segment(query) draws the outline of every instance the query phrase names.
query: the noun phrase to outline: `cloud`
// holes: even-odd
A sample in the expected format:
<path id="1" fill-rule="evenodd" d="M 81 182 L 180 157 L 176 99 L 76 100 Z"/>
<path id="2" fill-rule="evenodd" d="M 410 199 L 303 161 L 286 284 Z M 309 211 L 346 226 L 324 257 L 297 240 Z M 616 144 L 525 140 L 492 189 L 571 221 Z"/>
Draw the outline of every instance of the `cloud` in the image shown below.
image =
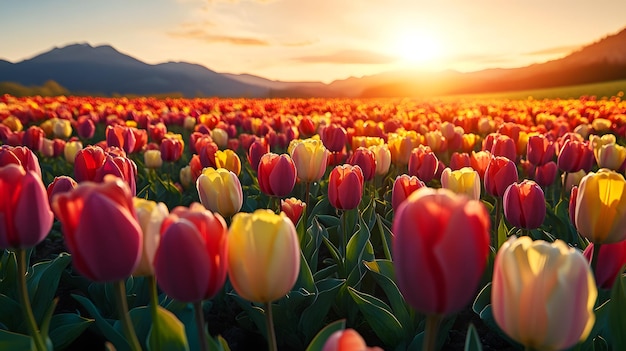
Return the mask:
<path id="1" fill-rule="evenodd" d="M 287 47 L 296 47 L 309 46 L 315 44 L 319 42 L 319 40 L 304 40 L 302 41 L 284 42 L 280 44 Z"/>
<path id="2" fill-rule="evenodd" d="M 388 64 L 397 61 L 397 58 L 376 53 L 364 50 L 345 50 L 323 55 L 315 55 L 301 56 L 292 58 L 293 61 L 304 63 L 321 63 L 344 64 Z"/>
<path id="3" fill-rule="evenodd" d="M 537 56 L 546 55 L 564 54 L 568 54 L 580 48 L 580 46 L 576 45 L 570 45 L 568 46 L 561 46 L 549 48 L 531 52 L 525 53 L 525 55 Z"/>
<path id="4" fill-rule="evenodd" d="M 267 41 L 259 38 L 240 36 L 233 36 L 216 34 L 212 34 L 202 29 L 195 29 L 192 28 L 184 30 L 171 32 L 168 33 L 171 37 L 198 40 L 207 43 L 224 43 L 241 46 L 268 46 L 271 44 Z"/>

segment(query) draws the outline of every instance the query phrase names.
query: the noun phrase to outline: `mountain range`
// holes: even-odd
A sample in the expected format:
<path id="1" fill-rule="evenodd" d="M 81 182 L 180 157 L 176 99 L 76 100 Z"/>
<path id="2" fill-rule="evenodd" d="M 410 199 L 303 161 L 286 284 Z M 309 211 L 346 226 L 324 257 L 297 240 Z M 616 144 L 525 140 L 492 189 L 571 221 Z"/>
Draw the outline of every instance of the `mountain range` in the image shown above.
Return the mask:
<path id="1" fill-rule="evenodd" d="M 52 79 L 73 93 L 95 95 L 130 94 L 142 95 L 180 93 L 186 97 L 206 96 L 263 98 L 271 97 L 386 97 L 486 93 L 555 87 L 626 79 L 626 28 L 618 33 L 607 36 L 560 59 L 518 68 L 502 69 L 490 69 L 465 73 L 450 70 L 430 73 L 414 71 L 399 71 L 334 81 L 328 84 L 317 82 L 288 82 L 271 80 L 248 74 L 219 73 L 200 65 L 183 62 L 170 62 L 151 65 L 120 52 L 108 45 L 94 47 L 86 43 L 74 44 L 52 50 L 16 63 L 0 60 L 0 81 L 8 81 L 26 85 L 41 85 Z"/>

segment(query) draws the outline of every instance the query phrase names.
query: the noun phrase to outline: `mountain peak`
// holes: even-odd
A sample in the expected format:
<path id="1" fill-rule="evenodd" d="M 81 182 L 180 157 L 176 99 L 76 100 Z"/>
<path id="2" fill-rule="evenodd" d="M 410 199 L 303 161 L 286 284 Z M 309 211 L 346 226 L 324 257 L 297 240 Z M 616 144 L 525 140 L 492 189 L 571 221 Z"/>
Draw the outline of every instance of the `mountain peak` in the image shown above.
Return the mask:
<path id="1" fill-rule="evenodd" d="M 138 64 L 145 65 L 145 63 L 133 58 L 118 51 L 110 45 L 106 44 L 93 47 L 90 43 L 83 42 L 70 44 L 62 47 L 55 47 L 49 51 L 22 62 L 50 63 L 67 62 L 80 62 L 89 61 L 112 65 L 120 64 L 118 65 Z"/>

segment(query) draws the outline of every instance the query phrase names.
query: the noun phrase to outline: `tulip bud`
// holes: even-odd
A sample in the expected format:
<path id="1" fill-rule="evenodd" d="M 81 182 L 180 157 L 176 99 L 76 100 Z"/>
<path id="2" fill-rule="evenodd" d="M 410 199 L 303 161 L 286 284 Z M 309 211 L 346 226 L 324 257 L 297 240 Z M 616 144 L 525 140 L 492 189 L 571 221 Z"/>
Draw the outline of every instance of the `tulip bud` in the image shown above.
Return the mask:
<path id="1" fill-rule="evenodd" d="M 465 194 L 471 199 L 476 200 L 480 200 L 481 188 L 480 178 L 477 172 L 470 167 L 465 167 L 454 171 L 449 168 L 445 168 L 441 176 L 441 182 L 442 188 L 449 189 L 458 194 Z"/>
<path id="2" fill-rule="evenodd" d="M 270 152 L 269 144 L 267 142 L 265 138 L 261 138 L 253 141 L 248 148 L 247 159 L 253 169 L 257 171 L 260 159 L 263 155 Z"/>
<path id="3" fill-rule="evenodd" d="M 77 182 L 69 176 L 61 175 L 63 176 L 58 176 L 54 178 L 53 182 L 48 185 L 47 190 L 48 200 L 50 205 L 52 206 L 53 198 L 56 194 L 65 193 L 70 191 L 77 187 Z"/>
<path id="4" fill-rule="evenodd" d="M 39 127 L 35 126 L 30 126 L 24 133 L 22 140 L 22 144 L 26 147 L 33 151 L 40 151 L 42 146 L 45 134 L 43 130 Z"/>
<path id="5" fill-rule="evenodd" d="M 595 154 L 598 167 L 603 168 L 607 168 L 612 170 L 619 171 L 623 170 L 624 163 L 626 160 L 626 147 L 621 146 L 614 143 L 603 145 L 597 149 Z"/>
<path id="6" fill-rule="evenodd" d="M 289 155 L 285 154 L 280 155 L 272 153 L 267 153 L 261 157 L 259 164 L 257 175 L 259 183 L 260 190 L 264 193 L 270 196 L 283 197 L 287 195 L 292 191 L 296 181 L 296 167 Z"/>
<path id="7" fill-rule="evenodd" d="M 557 163 L 558 167 L 565 172 L 576 172 L 584 169 L 587 173 L 592 168 L 594 161 L 594 154 L 587 144 L 582 142 L 570 140 L 568 138 L 562 146 L 558 156 Z"/>
<path id="8" fill-rule="evenodd" d="M 292 197 L 281 201 L 281 211 L 284 212 L 287 217 L 292 221 L 294 225 L 297 225 L 299 220 L 301 217 L 303 212 L 306 211 L 306 203 L 298 199 Z"/>
<path id="9" fill-rule="evenodd" d="M 593 310 L 597 295 L 596 285 L 588 263 L 580 252 L 559 240 L 549 244 L 542 240 L 533 241 L 529 236 L 518 238 L 513 237 L 503 244 L 499 250 L 495 259 L 491 295 L 492 310 L 496 323 L 508 336 L 530 349 L 543 350 L 564 350 L 587 338 L 595 322 L 595 316 Z"/>
<path id="10" fill-rule="evenodd" d="M 345 129 L 341 126 L 337 124 L 332 124 L 326 127 L 325 127 L 320 130 L 320 136 L 323 143 L 326 148 L 331 152 L 339 152 L 345 147 L 347 140 L 347 133 Z"/>
<path id="11" fill-rule="evenodd" d="M 78 141 L 70 141 L 65 144 L 64 151 L 64 157 L 66 161 L 72 164 L 76 163 L 75 162 L 76 157 L 79 151 L 83 149 L 83 145 L 82 142 Z"/>
<path id="12" fill-rule="evenodd" d="M 359 166 L 344 164 L 345 165 L 336 166 L 331 172 L 329 176 L 328 191 L 328 196 L 330 204 L 337 209 L 346 210 L 350 210 L 358 207 L 362 197 L 364 179 L 363 174 Z"/>
<path id="13" fill-rule="evenodd" d="M 534 170 L 534 179 L 539 186 L 546 187 L 552 185 L 554 182 L 556 175 L 558 169 L 556 164 L 553 160 L 549 162 L 544 164 L 545 165 L 536 166 Z"/>
<path id="14" fill-rule="evenodd" d="M 476 152 L 472 151 L 470 158 L 471 167 L 478 172 L 479 175 L 482 181 L 484 179 L 485 172 L 492 158 L 491 152 L 487 151 L 482 151 Z"/>
<path id="15" fill-rule="evenodd" d="M 0 166 L 4 166 L 10 164 L 15 164 L 20 166 L 27 171 L 34 171 L 41 179 L 42 175 L 41 170 L 38 159 L 34 152 L 27 148 L 22 146 L 18 146 L 14 147 L 4 145 L 0 147 Z"/>
<path id="16" fill-rule="evenodd" d="M 217 169 L 224 168 L 232 172 L 237 176 L 239 176 L 241 169 L 241 162 L 238 155 L 232 150 L 228 149 L 224 150 L 220 150 L 216 151 L 215 156 L 215 164 Z"/>
<path id="17" fill-rule="evenodd" d="M 610 290 L 617 278 L 621 276 L 623 272 L 622 268 L 626 265 L 626 239 L 617 243 L 611 244 L 604 244 L 600 246 L 600 251 L 597 258 L 594 274 L 597 285 L 602 288 Z M 583 253 L 586 259 L 591 262 L 595 245 L 591 242 L 586 248 Z"/>
<path id="18" fill-rule="evenodd" d="M 210 167 L 204 169 L 202 173 L 198 178 L 196 182 L 196 186 L 199 196 L 201 202 L 204 207 L 214 212 L 218 212 L 224 217 L 230 217 L 239 211 L 243 204 L 243 194 L 241 184 L 235 173 L 224 168 L 215 169 Z"/>
<path id="19" fill-rule="evenodd" d="M 385 143 L 380 145 L 374 145 L 367 147 L 375 154 L 376 168 L 375 174 L 379 176 L 383 176 L 387 174 L 389 170 L 391 163 L 391 154 L 387 145 Z"/>
<path id="20" fill-rule="evenodd" d="M 249 301 L 261 303 L 268 303 L 282 297 L 288 293 L 296 282 L 300 269 L 300 248 L 294 224 L 284 213 L 277 215 L 269 210 L 259 209 L 252 213 L 238 213 L 233 218 L 228 237 L 228 263 L 229 277 L 235 291 L 243 298 Z"/>
<path id="21" fill-rule="evenodd" d="M 451 155 L 449 167 L 452 171 L 458 170 L 464 167 L 471 167 L 471 163 L 469 154 L 467 153 L 461 153 L 455 152 Z"/>
<path id="22" fill-rule="evenodd" d="M 169 213 L 167 206 L 163 203 L 155 203 L 157 202 L 134 197 L 133 200 L 133 205 L 136 211 L 137 218 L 143 234 L 143 241 L 141 258 L 139 263 L 132 275 L 139 276 L 154 275 L 154 257 L 160 241 L 160 231 L 162 223 Z"/>
<path id="23" fill-rule="evenodd" d="M 228 135 L 226 131 L 220 128 L 214 128 L 211 132 L 211 137 L 216 144 L 217 144 L 220 149 L 222 149 L 226 148 L 228 141 Z"/>
<path id="24" fill-rule="evenodd" d="M 352 154 L 348 159 L 346 163 L 353 165 L 358 165 L 361 169 L 363 171 L 364 181 L 369 181 L 374 178 L 375 173 L 376 169 L 376 163 L 375 156 L 373 152 L 367 148 L 363 147 L 358 147 Z"/>
<path id="25" fill-rule="evenodd" d="M 546 213 L 545 197 L 543 191 L 538 184 L 531 180 L 525 180 L 520 183 L 512 183 L 506 190 L 503 197 L 503 203 L 505 216 L 509 223 L 518 228 L 531 229 L 539 228 L 543 223 Z"/>
<path id="26" fill-rule="evenodd" d="M 296 167 L 298 179 L 303 182 L 314 182 L 320 180 L 326 171 L 327 159 L 329 154 L 324 145 L 320 140 L 312 139 L 306 139 L 304 140 L 293 140 L 290 144 L 288 149 Z"/>
<path id="27" fill-rule="evenodd" d="M 548 140 L 545 136 L 541 135 L 530 136 L 527 146 L 527 160 L 536 166 L 543 165 L 547 163 L 552 161 L 555 155 L 555 148 L 554 143 Z"/>
<path id="28" fill-rule="evenodd" d="M 576 227 L 582 235 L 594 243 L 615 243 L 626 239 L 626 181 L 622 175 L 607 169 L 600 169 L 597 173 L 591 172 L 581 179 L 576 198 L 575 217 Z"/>
<path id="29" fill-rule="evenodd" d="M 493 157 L 490 162 L 485 172 L 484 180 L 485 190 L 492 196 L 500 197 L 504 195 L 504 193 L 508 186 L 518 181 L 518 177 L 517 168 L 514 162 L 505 157 Z"/>
<path id="30" fill-rule="evenodd" d="M 490 225 L 489 214 L 482 203 L 456 194 L 446 189 L 434 189 L 426 188 L 413 193 L 399 207 L 395 214 L 392 229 L 394 234 L 392 243 L 396 279 L 400 290 L 407 302 L 420 313 L 446 315 L 456 313 L 466 306 L 474 296 L 487 262 L 490 238 Z"/>
<path id="31" fill-rule="evenodd" d="M 418 178 L 426 183 L 430 182 L 435 176 L 437 172 L 439 162 L 433 151 L 428 147 L 420 145 L 411 152 L 408 164 L 408 174 L 412 176 L 417 176 Z"/>
<path id="32" fill-rule="evenodd" d="M 174 208 L 169 216 L 165 218 L 161 227 L 161 238 L 154 257 L 154 271 L 159 285 L 164 292 L 175 299 L 184 302 L 195 302 L 212 298 L 222 287 L 226 279 L 228 263 L 228 230 L 225 222 L 219 214 L 214 214 L 206 210 L 199 203 L 192 203 L 189 208 L 181 207 Z"/>
<path id="33" fill-rule="evenodd" d="M 146 168 L 153 169 L 157 169 L 161 167 L 163 163 L 160 150 L 146 150 L 144 153 L 144 163 Z"/>
<path id="34" fill-rule="evenodd" d="M 322 351 L 383 351 L 380 347 L 368 347 L 365 341 L 358 332 L 353 329 L 349 328 L 348 329 L 336 331 L 330 335 L 324 344 Z"/>
<path id="35" fill-rule="evenodd" d="M 53 198 L 53 211 L 62 224 L 65 242 L 72 256 L 74 269 L 94 282 L 110 282 L 124 279 L 131 275 L 139 263 L 142 249 L 142 231 L 136 217 L 129 186 L 122 180 L 116 177 L 108 176 L 103 183 L 84 182 L 71 192 L 59 194 Z"/>
<path id="36" fill-rule="evenodd" d="M 70 137 L 72 133 L 72 126 L 70 121 L 65 119 L 57 119 L 59 118 L 55 119 L 54 120 L 52 127 L 53 133 L 55 137 L 63 139 L 66 139 Z"/>
<path id="37" fill-rule="evenodd" d="M 16 164 L 8 164 L 0 168 L 0 195 L 2 199 L 0 203 L 0 248 L 6 249 L 11 248 L 30 248 L 43 241 L 52 227 L 53 219 L 53 214 L 50 207 L 46 190 L 39 175 Z"/>

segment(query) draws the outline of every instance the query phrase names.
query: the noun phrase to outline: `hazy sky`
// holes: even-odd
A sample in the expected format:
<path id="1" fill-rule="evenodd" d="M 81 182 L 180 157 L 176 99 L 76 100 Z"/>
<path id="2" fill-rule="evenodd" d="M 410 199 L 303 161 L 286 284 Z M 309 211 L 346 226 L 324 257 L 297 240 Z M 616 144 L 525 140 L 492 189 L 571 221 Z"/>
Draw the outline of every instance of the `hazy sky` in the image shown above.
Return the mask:
<path id="1" fill-rule="evenodd" d="M 272 79 L 289 80 L 320 80 L 326 82 L 338 79 L 406 68 L 429 70 L 455 69 L 465 71 L 496 67 L 516 67 L 561 57 L 582 45 L 588 44 L 626 28 L 626 1 L 620 0 L 509 0 L 314 0 L 109 0 L 105 1 L 83 0 L 34 1 L 0 0 L 0 58 L 16 63 L 56 47 L 78 42 L 96 45 L 109 44 L 124 53 L 151 64 L 169 61 L 183 61 L 201 64 L 218 72 L 249 73 Z"/>

